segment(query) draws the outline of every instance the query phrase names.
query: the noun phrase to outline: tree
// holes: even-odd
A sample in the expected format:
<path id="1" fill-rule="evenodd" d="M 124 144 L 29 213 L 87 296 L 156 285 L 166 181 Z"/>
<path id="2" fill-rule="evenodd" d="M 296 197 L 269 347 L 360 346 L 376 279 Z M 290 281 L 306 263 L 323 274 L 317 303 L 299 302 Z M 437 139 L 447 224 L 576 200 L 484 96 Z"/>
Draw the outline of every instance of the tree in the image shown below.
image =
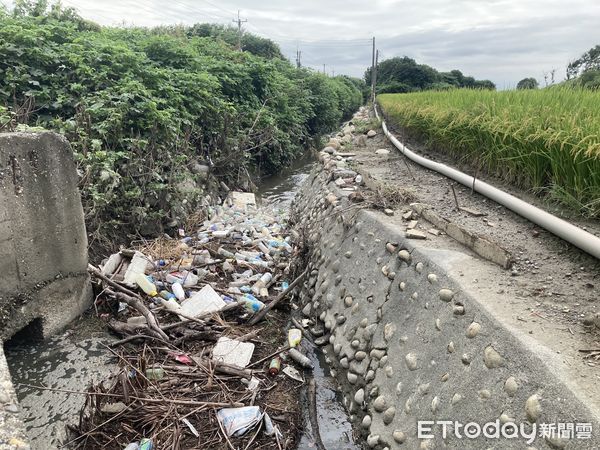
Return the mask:
<path id="1" fill-rule="evenodd" d="M 539 85 L 538 81 L 534 78 L 532 77 L 528 77 L 530 78 L 525 78 L 519 81 L 517 85 L 517 89 L 520 90 L 532 89 L 536 89 L 540 86 Z"/>
<path id="2" fill-rule="evenodd" d="M 577 80 L 579 85 L 587 89 L 600 89 L 600 70 L 586 70 Z"/>
<path id="3" fill-rule="evenodd" d="M 490 80 L 476 80 L 474 86 L 474 88 L 478 89 L 489 90 L 496 90 L 496 85 Z"/>
<path id="4" fill-rule="evenodd" d="M 268 39 L 245 32 L 242 36 L 242 49 L 255 55 L 270 59 L 278 58 L 279 59 L 285 59 L 279 47 L 276 43 Z M 238 34 L 238 30 L 234 27 L 215 24 L 202 23 L 198 23 L 189 28 L 188 32 L 188 36 L 210 37 L 220 39 L 226 42 L 232 46 L 237 46 Z"/>
<path id="5" fill-rule="evenodd" d="M 600 70 L 600 45 L 596 45 L 585 53 L 579 58 L 568 65 L 567 70 L 567 79 L 571 79 L 576 78 L 586 71 L 591 70 Z"/>
<path id="6" fill-rule="evenodd" d="M 405 57 L 397 57 L 382 61 L 377 67 L 378 93 L 403 93 L 424 90 L 444 90 L 455 88 L 489 89 L 495 90 L 495 84 L 489 80 L 477 80 L 473 77 L 464 75 L 460 70 L 453 70 L 449 72 L 439 72 L 433 67 L 423 64 L 418 64 L 413 58 Z M 365 80 L 368 86 L 371 82 L 371 68 L 365 72 Z"/>

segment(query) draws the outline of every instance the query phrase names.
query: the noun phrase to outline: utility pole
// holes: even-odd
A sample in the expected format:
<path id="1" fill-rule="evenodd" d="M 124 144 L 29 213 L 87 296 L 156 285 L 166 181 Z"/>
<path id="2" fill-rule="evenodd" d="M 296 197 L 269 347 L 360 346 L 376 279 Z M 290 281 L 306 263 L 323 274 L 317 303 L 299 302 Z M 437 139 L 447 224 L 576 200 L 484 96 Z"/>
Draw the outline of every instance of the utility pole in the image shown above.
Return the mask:
<path id="1" fill-rule="evenodd" d="M 302 52 L 298 49 L 297 48 L 296 58 L 296 62 L 297 68 L 300 68 L 301 66 L 301 54 Z"/>
<path id="2" fill-rule="evenodd" d="M 377 70 L 379 55 L 379 50 L 376 50 L 375 56 L 375 60 L 374 69 L 372 74 L 372 78 L 373 84 L 372 82 L 373 96 L 373 104 L 375 104 L 376 95 L 377 75 Z"/>
<path id="3" fill-rule="evenodd" d="M 326 75 L 326 64 L 323 64 L 323 74 Z"/>
<path id="4" fill-rule="evenodd" d="M 375 37 L 373 37 L 372 40 L 372 56 L 371 77 L 371 83 L 372 95 L 373 103 L 375 98 L 374 77 L 375 68 L 376 62 L 375 64 L 376 54 L 376 46 Z"/>
<path id="5" fill-rule="evenodd" d="M 238 10 L 238 14 L 237 19 L 233 19 L 232 21 L 238 25 L 238 51 L 242 51 L 242 45 L 241 41 L 242 35 L 242 23 L 246 23 L 247 19 L 242 20 L 240 16 L 240 10 Z"/>

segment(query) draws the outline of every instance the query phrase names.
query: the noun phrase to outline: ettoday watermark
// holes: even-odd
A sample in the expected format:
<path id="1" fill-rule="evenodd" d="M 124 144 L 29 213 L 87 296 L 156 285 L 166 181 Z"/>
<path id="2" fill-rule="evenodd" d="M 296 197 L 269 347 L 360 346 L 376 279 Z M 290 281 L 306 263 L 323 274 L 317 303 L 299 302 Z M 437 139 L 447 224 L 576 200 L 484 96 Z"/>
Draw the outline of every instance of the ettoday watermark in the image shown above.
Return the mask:
<path id="1" fill-rule="evenodd" d="M 462 423 L 458 421 L 447 420 L 429 421 L 417 421 L 417 438 L 422 439 L 433 439 L 436 427 L 441 429 L 441 435 L 444 440 L 451 432 L 457 439 L 476 439 L 480 437 L 491 439 L 520 439 L 525 440 L 527 444 L 531 444 L 538 438 L 588 439 L 592 438 L 592 423 L 552 423 L 516 424 L 512 422 L 501 423 L 498 419 L 492 422 L 481 424 L 474 422 Z"/>

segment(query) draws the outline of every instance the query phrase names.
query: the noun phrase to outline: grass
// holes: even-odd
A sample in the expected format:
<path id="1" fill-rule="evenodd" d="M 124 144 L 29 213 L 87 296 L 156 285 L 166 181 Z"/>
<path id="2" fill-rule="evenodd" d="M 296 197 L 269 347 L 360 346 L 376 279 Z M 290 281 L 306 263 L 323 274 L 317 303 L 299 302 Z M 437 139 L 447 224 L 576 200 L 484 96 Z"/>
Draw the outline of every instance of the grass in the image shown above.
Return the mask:
<path id="1" fill-rule="evenodd" d="M 401 127 L 411 134 L 424 139 L 428 146 L 445 151 L 458 159 L 475 165 L 482 171 L 493 174 L 520 187 L 544 194 L 589 217 L 600 217 L 600 91 L 583 90 L 568 88 L 553 88 L 540 90 L 492 92 L 494 91 L 460 89 L 442 92 L 430 91 L 407 94 L 384 94 L 377 97 L 390 123 Z"/>

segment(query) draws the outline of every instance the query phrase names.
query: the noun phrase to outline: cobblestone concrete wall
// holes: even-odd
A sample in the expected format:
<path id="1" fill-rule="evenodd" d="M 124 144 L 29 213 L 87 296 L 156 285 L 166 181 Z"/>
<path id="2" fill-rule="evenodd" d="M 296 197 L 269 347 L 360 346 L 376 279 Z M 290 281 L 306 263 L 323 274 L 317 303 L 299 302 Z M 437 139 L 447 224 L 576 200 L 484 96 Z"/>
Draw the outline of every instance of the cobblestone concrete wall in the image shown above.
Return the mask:
<path id="1" fill-rule="evenodd" d="M 443 449 L 600 448 L 598 412 L 592 409 L 576 385 L 557 369 L 556 355 L 529 338 L 505 327 L 480 300 L 477 290 L 462 285 L 461 273 L 475 271 L 481 262 L 451 245 L 447 247 L 411 240 L 383 213 L 350 207 L 349 192 L 338 189 L 332 181 L 337 167 L 321 154 L 328 170 L 318 169 L 305 184 L 294 205 L 294 214 L 299 220 L 298 230 L 307 240 L 310 250 L 310 274 L 303 291 L 303 313 L 322 327 L 329 344 L 325 349 L 355 425 L 363 433 L 368 447 L 379 449 Z M 460 438 L 451 431 L 443 438 L 441 426 L 433 426 L 433 438 L 418 439 L 416 422 L 444 420 L 483 424 L 497 421 L 510 435 L 513 424 L 529 433 L 543 425 L 572 422 L 591 425 L 594 430 L 590 439 L 538 437 L 532 444 L 521 438 L 499 440 L 482 436 L 475 439 Z M 496 301 L 507 301 L 499 294 Z"/>

